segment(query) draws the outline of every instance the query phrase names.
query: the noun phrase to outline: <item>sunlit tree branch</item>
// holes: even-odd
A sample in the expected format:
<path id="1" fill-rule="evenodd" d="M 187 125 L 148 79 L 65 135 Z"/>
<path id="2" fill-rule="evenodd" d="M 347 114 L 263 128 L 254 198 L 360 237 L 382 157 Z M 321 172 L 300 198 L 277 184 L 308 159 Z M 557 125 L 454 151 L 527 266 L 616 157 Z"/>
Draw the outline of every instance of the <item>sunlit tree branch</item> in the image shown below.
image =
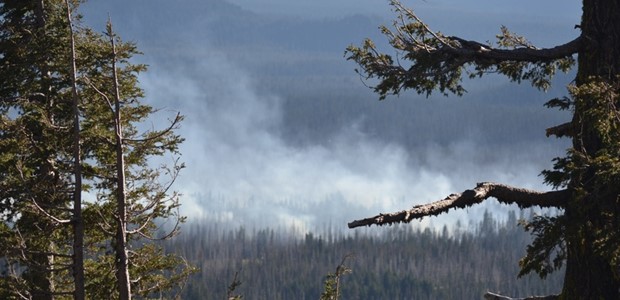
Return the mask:
<path id="1" fill-rule="evenodd" d="M 452 194 L 441 200 L 426 204 L 415 206 L 411 209 L 393 213 L 380 214 L 376 216 L 354 221 L 348 224 L 349 228 L 374 225 L 383 225 L 397 223 L 405 223 L 428 216 L 435 216 L 448 211 L 453 208 L 463 208 L 477 204 L 491 197 L 497 199 L 500 203 L 509 204 L 516 204 L 521 208 L 534 206 L 547 207 L 556 207 L 561 208 L 568 199 L 569 191 L 565 190 L 542 192 L 519 188 L 497 183 L 484 182 L 478 184 L 475 188 L 466 190 L 462 193 Z"/>

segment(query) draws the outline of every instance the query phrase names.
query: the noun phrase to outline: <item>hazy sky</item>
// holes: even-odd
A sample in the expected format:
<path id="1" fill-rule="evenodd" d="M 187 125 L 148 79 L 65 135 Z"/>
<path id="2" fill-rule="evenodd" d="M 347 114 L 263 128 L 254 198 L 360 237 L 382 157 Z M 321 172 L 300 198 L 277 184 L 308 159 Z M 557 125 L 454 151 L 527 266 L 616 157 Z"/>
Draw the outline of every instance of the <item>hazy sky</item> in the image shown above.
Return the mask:
<path id="1" fill-rule="evenodd" d="M 422 12 L 434 9 L 441 12 L 448 11 L 471 13 L 478 13 L 482 15 L 487 15 L 491 18 L 498 15 L 512 16 L 516 18 L 545 17 L 560 18 L 573 17 L 580 7 L 580 1 L 571 1 L 553 0 L 547 1 L 525 0 L 476 0 L 470 1 L 448 0 L 404 0 L 400 2 Z M 389 0 L 315 0 L 311 1 L 305 0 L 231 0 L 229 1 L 249 10 L 261 13 L 282 14 L 306 17 L 318 18 L 344 16 L 355 14 L 372 14 L 386 16 L 390 14 Z"/>
<path id="2" fill-rule="evenodd" d="M 463 99 L 423 98 L 407 93 L 400 98 L 381 102 L 363 85 L 353 71 L 355 66 L 343 58 L 344 47 L 367 36 L 378 37 L 376 26 L 389 23 L 389 5 L 383 0 L 298 1 L 270 0 L 190 1 L 138 0 L 130 1 L 93 1 L 84 5 L 85 20 L 90 26 L 102 28 L 109 12 L 120 35 L 135 41 L 145 54 L 140 60 L 150 65 L 150 71 L 139 77 L 147 96 L 145 101 L 166 110 L 154 118 L 154 125 L 166 119 L 166 111 L 180 111 L 187 117 L 180 132 L 186 139 L 181 151 L 187 166 L 176 186 L 183 195 L 183 212 L 195 220 L 202 218 L 246 226 L 294 226 L 301 231 L 324 227 L 328 223 L 343 228 L 353 219 L 408 208 L 412 205 L 440 199 L 451 193 L 472 187 L 479 181 L 496 181 L 532 188 L 544 188 L 538 175 L 543 168 L 549 168 L 551 158 L 562 154 L 566 143 L 544 139 L 544 127 L 556 124 L 567 116 L 543 110 L 542 105 L 547 99 L 564 93 L 561 86 L 546 94 L 540 94 L 525 86 L 517 88 L 500 77 L 467 85 L 473 92 Z M 532 41 L 548 46 L 571 39 L 576 35 L 573 27 L 579 20 L 578 1 L 568 4 L 563 1 L 440 1 L 403 1 L 418 8 L 420 16 L 442 31 L 479 39 L 492 39 L 502 24 L 530 36 Z M 467 223 L 467 214 L 478 214 L 485 209 L 506 210 L 495 203 L 432 219 L 434 223 L 452 222 L 459 219 Z M 370 18 L 350 17 L 362 14 Z"/>

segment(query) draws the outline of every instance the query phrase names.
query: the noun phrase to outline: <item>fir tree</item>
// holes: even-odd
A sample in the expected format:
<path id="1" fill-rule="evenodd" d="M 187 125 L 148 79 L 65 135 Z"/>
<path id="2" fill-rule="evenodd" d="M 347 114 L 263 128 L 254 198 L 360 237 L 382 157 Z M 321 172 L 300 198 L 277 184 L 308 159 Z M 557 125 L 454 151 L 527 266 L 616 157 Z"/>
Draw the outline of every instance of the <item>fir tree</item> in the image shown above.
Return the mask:
<path id="1" fill-rule="evenodd" d="M 545 180 L 554 189 L 546 192 L 537 192 L 490 182 L 480 183 L 474 188 L 433 203 L 396 213 L 384 214 L 350 223 L 349 227 L 404 222 L 445 212 L 452 208 L 462 208 L 479 203 L 492 196 L 503 203 L 514 203 L 523 208 L 534 206 L 561 208 L 563 213 L 554 217 L 539 217 L 525 226 L 534 233 L 534 239 L 521 263 L 521 275 L 536 271 L 542 278 L 566 264 L 565 280 L 560 299 L 616 299 L 620 297 L 620 168 L 619 160 L 620 154 L 620 79 L 620 5 L 615 0 L 584 0 L 581 25 L 576 26 L 582 33 L 569 43 L 546 49 L 537 48 L 525 39 L 502 27 L 496 44 L 481 43 L 439 33 L 430 29 L 414 12 L 395 0 L 392 4 L 398 16 L 393 29 L 382 27 L 382 31 L 399 54 L 398 59 L 379 52 L 372 40 L 366 40 L 361 47 L 352 46 L 348 48 L 348 58 L 361 65 L 360 74 L 367 78 L 376 78 L 380 81 L 374 88 L 382 99 L 391 94 L 398 94 L 410 88 L 425 96 L 435 92 L 460 95 L 466 92 L 460 81 L 464 75 L 473 78 L 489 73 L 499 73 L 516 82 L 529 81 L 536 88 L 547 89 L 555 72 L 569 70 L 574 64 L 577 56 L 577 73 L 575 81 L 568 87 L 569 95 L 563 98 L 550 100 L 546 106 L 573 111 L 572 121 L 545 130 L 548 136 L 572 138 L 573 144 L 565 157 L 556 158 L 553 170 L 543 172 Z"/>
<path id="2" fill-rule="evenodd" d="M 8 272 L 0 277 L 0 297 L 46 299 L 71 295 L 77 298 L 129 298 L 133 295 L 147 297 L 178 292 L 193 269 L 180 257 L 166 253 L 153 241 L 173 237 L 184 218 L 179 215 L 179 195 L 170 188 L 184 165 L 178 161 L 178 145 L 184 140 L 174 132 L 183 118 L 177 113 L 163 129 L 149 129 L 140 125 L 158 110 L 140 102 L 144 92 L 138 86 L 138 74 L 147 68 L 143 65 L 130 63 L 132 56 L 139 53 L 133 43 L 122 42 L 113 32 L 110 23 L 106 35 L 81 26 L 81 17 L 76 12 L 81 1 L 0 1 L 0 77 L 4 79 L 0 89 L 0 151 L 0 214 L 2 221 L 0 228 L 0 246 L 2 260 Z M 171 164 L 153 167 L 152 157 L 171 156 Z M 126 254 L 125 267 L 117 264 L 120 252 Z M 85 233 L 83 250 L 78 234 Z M 118 232 L 124 233 L 124 243 L 118 239 Z M 129 274 L 123 278 L 113 275 L 121 272 Z M 84 259 L 79 259 L 78 251 L 85 251 Z M 85 272 L 85 283 L 81 278 L 80 271 Z M 84 203 L 79 199 L 84 194 Z"/>
<path id="3" fill-rule="evenodd" d="M 0 247 L 9 272 L 2 279 L 3 288 L 9 297 L 30 297 L 34 299 L 51 299 L 58 295 L 72 294 L 73 289 L 70 285 L 72 259 L 70 234 L 70 205 L 74 194 L 73 145 L 73 116 L 71 104 L 70 58 L 68 43 L 68 25 L 64 3 L 60 1 L 2 1 L 0 8 L 1 19 L 0 28 L 0 75 L 2 82 L 0 89 L 1 104 L 0 145 L 2 156 L 0 163 L 0 201 L 3 226 Z"/>

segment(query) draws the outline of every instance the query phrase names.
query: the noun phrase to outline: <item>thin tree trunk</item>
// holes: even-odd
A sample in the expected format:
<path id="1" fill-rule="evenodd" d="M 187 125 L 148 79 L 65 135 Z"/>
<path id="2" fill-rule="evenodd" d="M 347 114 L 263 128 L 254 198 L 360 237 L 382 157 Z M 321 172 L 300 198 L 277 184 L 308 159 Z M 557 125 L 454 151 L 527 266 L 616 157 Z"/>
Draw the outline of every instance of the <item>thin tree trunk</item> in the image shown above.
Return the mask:
<path id="1" fill-rule="evenodd" d="M 32 276 L 31 280 L 34 285 L 34 289 L 31 294 L 34 300 L 53 300 L 55 296 L 51 293 L 55 290 L 53 278 L 53 272 L 41 271 L 51 269 L 54 263 L 54 255 L 32 254 L 31 262 L 34 267 L 32 271 Z M 40 0 L 35 2 L 34 12 L 37 30 L 41 33 L 45 32 L 46 23 L 45 6 L 44 0 Z M 48 65 L 49 61 L 46 57 L 42 62 L 40 66 L 42 77 L 42 92 L 46 94 L 49 90 L 50 79 L 48 75 Z M 46 224 L 42 226 L 45 231 L 54 226 L 51 221 L 41 221 Z M 54 169 L 48 165 L 49 158 L 45 163 L 43 167 L 52 170 Z M 42 172 L 41 176 L 46 177 L 48 172 Z M 47 103 L 49 108 L 54 103 Z M 53 115 L 49 118 L 53 121 Z M 42 135 L 37 137 L 43 139 Z M 25 214 L 23 218 L 28 218 Z M 31 215 L 30 217 L 39 218 Z M 48 245 L 51 249 L 52 244 Z"/>
<path id="2" fill-rule="evenodd" d="M 80 143 L 81 139 L 80 132 L 79 107 L 79 99 L 77 89 L 77 75 L 75 43 L 70 3 L 66 0 L 65 1 L 70 32 L 71 54 L 71 70 L 72 76 L 71 80 L 72 88 L 73 126 L 73 157 L 74 161 L 73 168 L 75 184 L 73 195 L 73 216 L 72 220 L 73 228 L 73 261 L 74 293 L 73 292 L 74 299 L 81 300 L 85 299 L 84 260 L 83 246 L 84 230 L 82 215 L 82 200 L 81 196 L 82 188 L 81 151 Z"/>
<path id="3" fill-rule="evenodd" d="M 131 299 L 131 287 L 128 266 L 127 237 L 127 219 L 126 202 L 125 179 L 125 166 L 123 154 L 123 142 L 122 123 L 120 101 L 120 96 L 116 60 L 117 56 L 111 20 L 108 23 L 108 32 L 110 39 L 113 53 L 112 62 L 112 72 L 114 83 L 115 126 L 116 132 L 116 149 L 117 187 L 117 219 L 116 246 L 116 255 L 117 275 L 120 299 L 125 300 Z"/>
<path id="4" fill-rule="evenodd" d="M 36 23 L 39 28 L 44 28 L 46 23 L 45 7 L 45 3 L 44 0 L 38 0 L 36 4 L 35 11 L 35 15 Z"/>
<path id="5" fill-rule="evenodd" d="M 567 266 L 562 294 L 562 299 L 617 299 L 620 295 L 620 280 L 615 277 L 610 261 L 596 252 L 594 248 L 596 240 L 595 233 L 605 229 L 600 217 L 601 208 L 614 203 L 617 192 L 606 196 L 595 188 L 597 172 L 587 167 L 572 179 L 571 186 L 585 191 L 587 196 L 583 197 L 576 196 L 568 202 L 565 212 L 567 217 L 572 223 L 566 225 Z M 579 53 L 579 64 L 576 82 L 578 86 L 586 83 L 592 76 L 606 80 L 617 81 L 620 74 L 620 17 L 620 3 L 616 0 L 584 0 L 581 28 L 583 37 L 588 41 Z M 587 99 L 576 104 L 573 120 L 573 128 L 579 128 L 580 132 L 574 135 L 573 148 L 591 157 L 604 147 L 592 121 L 585 117 L 585 111 L 602 104 L 595 99 Z"/>

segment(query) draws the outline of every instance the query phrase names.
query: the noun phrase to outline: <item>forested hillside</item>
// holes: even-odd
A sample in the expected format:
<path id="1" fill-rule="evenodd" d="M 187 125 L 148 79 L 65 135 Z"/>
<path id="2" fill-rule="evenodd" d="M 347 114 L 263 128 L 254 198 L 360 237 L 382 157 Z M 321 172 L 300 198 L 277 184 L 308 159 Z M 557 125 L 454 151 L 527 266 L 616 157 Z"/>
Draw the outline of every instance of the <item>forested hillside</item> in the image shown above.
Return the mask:
<path id="1" fill-rule="evenodd" d="M 319 235 L 310 233 L 296 237 L 284 230 L 240 228 L 233 230 L 219 228 L 214 224 L 195 224 L 188 226 L 180 238 L 168 245 L 200 268 L 200 272 L 191 278 L 185 289 L 183 299 L 224 299 L 228 289 L 237 271 L 242 284 L 234 291 L 248 299 L 318 299 L 323 288 L 323 282 L 327 273 L 333 273 L 345 255 L 352 254 L 353 258 L 347 260 L 345 265 L 353 271 L 342 278 L 342 299 L 481 299 L 485 291 L 493 291 L 518 296 L 557 293 L 561 287 L 563 272 L 556 272 L 544 281 L 531 275 L 517 280 L 518 260 L 524 255 L 530 236 L 519 227 L 516 214 L 511 212 L 505 222 L 498 221 L 488 212 L 479 223 L 464 225 L 458 223 L 452 228 L 445 227 L 441 230 L 422 229 L 409 226 L 396 226 L 378 231 L 345 235 L 339 233 L 334 229 L 327 230 Z"/>

